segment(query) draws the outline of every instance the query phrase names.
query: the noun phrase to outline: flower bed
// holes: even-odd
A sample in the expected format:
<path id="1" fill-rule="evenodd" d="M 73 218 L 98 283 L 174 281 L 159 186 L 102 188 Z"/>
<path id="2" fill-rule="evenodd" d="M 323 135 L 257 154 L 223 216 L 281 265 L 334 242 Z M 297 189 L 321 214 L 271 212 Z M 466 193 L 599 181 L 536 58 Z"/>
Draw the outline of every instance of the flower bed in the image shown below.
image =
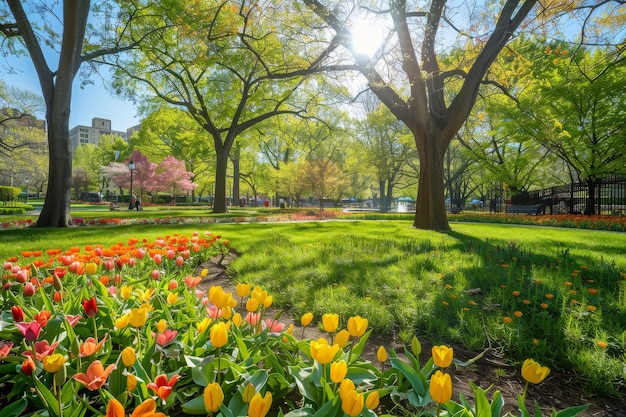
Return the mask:
<path id="1" fill-rule="evenodd" d="M 207 272 L 195 273 L 197 266 L 211 257 L 224 258 L 229 242 L 207 231 L 189 236 L 168 236 L 151 241 L 136 239 L 106 247 L 99 245 L 26 252 L 5 261 L 2 279 L 0 337 L 0 403 L 3 415 L 83 416 L 88 415 L 124 416 L 197 415 L 263 417 L 267 415 L 302 416 L 375 416 L 391 407 L 403 413 L 429 413 L 445 409 L 456 415 L 466 408 L 498 416 L 503 403 L 497 391 L 490 402 L 484 390 L 474 386 L 475 405 L 451 401 L 452 383 L 447 368 L 453 363 L 465 365 L 454 359 L 451 347 L 434 346 L 431 359 L 423 365 L 417 360 L 421 347 L 416 337 L 400 358 L 393 350 L 379 349 L 376 364 L 360 357 L 370 334 L 367 319 L 357 316 L 348 318 L 343 329 L 338 314 L 323 314 L 318 324 L 328 336 L 314 340 L 303 338 L 305 327 L 314 324 L 312 314 L 304 314 L 298 332 L 265 313 L 272 304 L 272 295 L 259 287 L 239 283 L 235 295 L 215 285 L 206 291 L 199 285 Z M 529 383 L 540 383 L 550 370 L 532 361 L 526 361 L 521 374 Z M 524 392 L 520 398 L 520 411 L 525 417 Z M 568 410 L 570 417 L 583 410 L 584 406 Z"/>

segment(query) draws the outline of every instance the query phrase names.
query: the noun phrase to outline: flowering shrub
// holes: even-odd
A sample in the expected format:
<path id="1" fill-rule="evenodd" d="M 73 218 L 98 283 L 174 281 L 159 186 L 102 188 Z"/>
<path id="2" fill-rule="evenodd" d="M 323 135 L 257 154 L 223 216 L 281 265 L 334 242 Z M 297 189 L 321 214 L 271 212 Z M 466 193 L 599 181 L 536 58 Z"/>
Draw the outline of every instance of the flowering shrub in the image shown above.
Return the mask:
<path id="1" fill-rule="evenodd" d="M 484 415 L 500 415 L 502 400 L 496 390 L 490 403 L 484 391 L 474 385 L 475 405 L 451 401 L 452 381 L 445 368 L 465 365 L 454 359 L 452 347 L 433 346 L 432 358 L 423 365 L 418 361 L 421 345 L 415 337 L 402 360 L 394 350 L 378 349 L 376 365 L 360 357 L 371 333 L 366 317 L 349 317 L 343 329 L 339 315 L 328 313 L 320 317 L 320 326 L 328 336 L 312 340 L 296 338 L 293 329 L 268 314 L 274 298 L 261 287 L 238 283 L 235 295 L 216 285 L 207 289 L 201 283 L 207 271 L 195 273 L 197 267 L 212 256 L 225 256 L 229 243 L 211 232 L 186 236 L 169 236 L 150 241 L 133 238 L 107 248 L 101 245 L 24 252 L 5 261 L 2 278 L 0 336 L 0 383 L 11 390 L 0 398 L 3 415 L 47 415 L 56 417 L 89 415 L 124 416 L 206 415 L 263 417 L 267 415 L 295 416 L 377 416 L 383 402 L 411 413 L 447 410 L 450 415 Z M 541 383 L 550 370 L 531 360 L 522 366 L 522 375 L 529 383 Z M 314 316 L 308 312 L 301 318 L 302 332 L 313 323 Z M 521 416 L 528 416 L 524 403 L 525 389 L 519 402 Z M 586 407 L 569 408 L 566 415 L 574 416 Z"/>

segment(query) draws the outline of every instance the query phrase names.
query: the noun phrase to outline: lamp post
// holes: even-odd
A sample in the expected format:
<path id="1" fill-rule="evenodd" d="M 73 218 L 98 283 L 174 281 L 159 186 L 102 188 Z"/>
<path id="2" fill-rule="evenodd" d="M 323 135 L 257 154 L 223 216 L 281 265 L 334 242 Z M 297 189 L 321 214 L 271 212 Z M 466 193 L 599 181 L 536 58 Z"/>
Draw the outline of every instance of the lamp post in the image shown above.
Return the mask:
<path id="1" fill-rule="evenodd" d="M 26 177 L 25 181 L 26 183 L 26 197 L 25 201 L 27 205 L 28 204 L 29 190 L 29 177 Z"/>
<path id="2" fill-rule="evenodd" d="M 132 193 L 133 185 L 133 171 L 134 171 L 136 167 L 135 163 L 131 160 L 128 165 L 128 166 L 130 170 L 130 191 L 129 202 L 132 197 L 133 191 Z"/>

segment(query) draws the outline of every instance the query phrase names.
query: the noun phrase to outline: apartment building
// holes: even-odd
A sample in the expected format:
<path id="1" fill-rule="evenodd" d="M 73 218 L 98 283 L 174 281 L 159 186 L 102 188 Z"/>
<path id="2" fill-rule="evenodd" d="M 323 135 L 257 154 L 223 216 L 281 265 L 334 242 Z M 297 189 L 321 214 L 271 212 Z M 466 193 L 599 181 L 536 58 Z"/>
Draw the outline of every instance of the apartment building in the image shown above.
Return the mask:
<path id="1" fill-rule="evenodd" d="M 110 134 L 119 136 L 128 141 L 128 132 L 111 130 L 111 119 L 93 118 L 91 126 L 77 125 L 70 130 L 70 140 L 73 154 L 79 145 L 88 144 L 98 145 L 101 136 Z"/>

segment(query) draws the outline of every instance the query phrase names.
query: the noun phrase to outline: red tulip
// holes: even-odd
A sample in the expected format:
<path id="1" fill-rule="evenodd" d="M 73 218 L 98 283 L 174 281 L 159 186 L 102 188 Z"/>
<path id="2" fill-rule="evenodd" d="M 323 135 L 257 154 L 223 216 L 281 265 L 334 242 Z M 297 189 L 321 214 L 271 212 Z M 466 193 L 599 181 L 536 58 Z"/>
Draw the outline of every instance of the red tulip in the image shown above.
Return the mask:
<path id="1" fill-rule="evenodd" d="M 21 372 L 25 375 L 31 377 L 32 373 L 36 368 L 35 362 L 30 358 L 28 358 L 23 361 L 21 368 Z"/>
<path id="2" fill-rule="evenodd" d="M 83 302 L 83 307 L 87 317 L 93 317 L 97 314 L 98 310 L 96 299 L 96 297 L 95 296 L 90 299 L 84 299 Z"/>
<path id="3" fill-rule="evenodd" d="M 156 377 L 155 381 L 147 384 L 147 388 L 153 390 L 164 402 L 168 398 L 172 391 L 173 387 L 177 381 L 179 377 L 178 375 L 174 375 L 168 380 L 166 374 L 161 374 Z"/>
<path id="4" fill-rule="evenodd" d="M 19 306 L 13 306 L 11 310 L 14 322 L 20 322 L 24 321 L 24 314 L 22 308 Z"/>

